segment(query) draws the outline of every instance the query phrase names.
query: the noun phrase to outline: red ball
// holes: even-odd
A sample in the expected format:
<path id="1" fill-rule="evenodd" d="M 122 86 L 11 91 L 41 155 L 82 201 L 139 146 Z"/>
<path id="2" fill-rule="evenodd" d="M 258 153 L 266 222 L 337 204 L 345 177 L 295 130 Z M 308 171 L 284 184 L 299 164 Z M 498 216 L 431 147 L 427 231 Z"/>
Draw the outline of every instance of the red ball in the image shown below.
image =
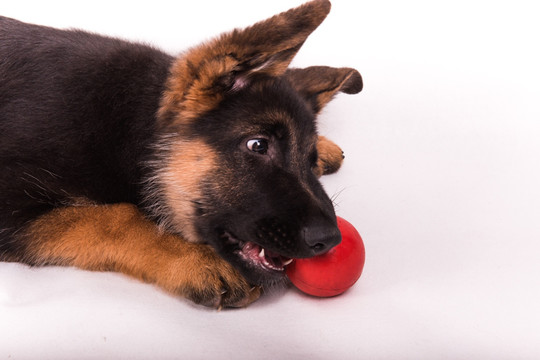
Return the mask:
<path id="1" fill-rule="evenodd" d="M 339 295 L 354 285 L 361 275 L 365 261 L 365 248 L 361 237 L 356 229 L 348 222 L 342 218 L 337 217 L 337 224 L 342 236 L 342 242 L 326 253 L 311 258 L 297 259 L 290 264 L 286 269 L 286 273 L 293 284 L 299 289 L 305 293 L 319 297 L 329 297 Z"/>

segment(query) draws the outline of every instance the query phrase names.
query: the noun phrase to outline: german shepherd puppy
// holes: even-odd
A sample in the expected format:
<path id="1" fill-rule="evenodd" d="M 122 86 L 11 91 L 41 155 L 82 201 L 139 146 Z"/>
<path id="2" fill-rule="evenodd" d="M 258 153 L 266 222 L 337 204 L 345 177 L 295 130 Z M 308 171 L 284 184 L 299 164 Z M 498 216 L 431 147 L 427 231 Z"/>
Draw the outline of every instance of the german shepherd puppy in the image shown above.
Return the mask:
<path id="1" fill-rule="evenodd" d="M 33 266 L 50 265 L 74 266 L 88 270 L 121 272 L 208 306 L 241 307 L 259 298 L 262 288 L 284 280 L 284 267 L 294 258 L 310 257 L 326 251 L 341 241 L 332 204 L 317 177 L 338 170 L 343 156 L 338 146 L 317 135 L 315 117 L 336 92 L 357 93 L 363 88 L 360 74 L 352 68 L 311 67 L 304 69 L 287 69 L 290 62 L 308 36 L 327 16 L 331 4 L 326 0 L 316 0 L 241 30 L 235 30 L 185 52 L 176 58 L 150 47 L 74 30 L 59 30 L 0 17 L 0 260 L 22 262 Z"/>

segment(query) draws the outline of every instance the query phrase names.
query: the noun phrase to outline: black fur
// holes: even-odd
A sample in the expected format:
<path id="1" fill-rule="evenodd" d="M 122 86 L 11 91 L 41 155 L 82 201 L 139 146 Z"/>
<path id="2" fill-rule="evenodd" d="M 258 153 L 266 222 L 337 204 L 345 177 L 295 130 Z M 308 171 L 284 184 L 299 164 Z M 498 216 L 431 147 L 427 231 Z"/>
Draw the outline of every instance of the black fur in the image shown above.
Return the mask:
<path id="1" fill-rule="evenodd" d="M 76 197 L 84 197 L 100 203 L 131 202 L 137 204 L 142 201 L 141 179 L 146 171 L 142 165 L 148 153 L 148 146 L 156 136 L 156 111 L 172 59 L 170 56 L 149 47 L 78 31 L 66 31 L 27 24 L 0 16 L 0 253 L 22 251 L 20 242 L 12 242 L 14 234 L 29 221 L 55 207 L 72 202 Z"/>

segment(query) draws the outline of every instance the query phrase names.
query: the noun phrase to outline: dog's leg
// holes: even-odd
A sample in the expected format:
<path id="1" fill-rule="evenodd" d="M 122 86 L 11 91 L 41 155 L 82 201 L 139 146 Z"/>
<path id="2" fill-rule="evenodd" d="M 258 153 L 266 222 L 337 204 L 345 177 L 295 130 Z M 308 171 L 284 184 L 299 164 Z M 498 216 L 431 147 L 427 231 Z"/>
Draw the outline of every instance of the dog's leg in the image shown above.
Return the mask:
<path id="1" fill-rule="evenodd" d="M 344 154 L 341 148 L 333 142 L 329 140 L 323 136 L 319 136 L 317 146 L 318 158 L 317 162 L 317 166 L 314 170 L 315 174 L 319 177 L 323 175 L 331 174 L 337 172 L 341 166 L 344 158 Z"/>
<path id="2" fill-rule="evenodd" d="M 208 245 L 188 243 L 178 236 L 164 233 L 152 222 L 143 217 L 136 207 L 130 204 L 116 204 L 114 205 L 69 207 L 56 209 L 41 217 L 29 226 L 25 232 L 26 249 L 24 262 L 36 265 L 48 264 L 73 266 L 88 270 L 103 271 L 118 271 L 149 283 L 153 283 L 174 294 L 182 295 L 200 304 L 217 307 L 240 307 L 245 306 L 257 299 L 260 294 L 259 288 L 252 288 L 234 268 L 215 253 Z"/>

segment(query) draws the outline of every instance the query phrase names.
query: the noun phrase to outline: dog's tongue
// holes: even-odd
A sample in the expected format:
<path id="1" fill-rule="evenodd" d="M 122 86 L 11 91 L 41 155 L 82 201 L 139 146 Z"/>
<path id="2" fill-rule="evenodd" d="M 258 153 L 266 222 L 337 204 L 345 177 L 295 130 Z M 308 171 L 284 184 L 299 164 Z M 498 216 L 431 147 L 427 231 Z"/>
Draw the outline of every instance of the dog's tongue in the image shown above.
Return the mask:
<path id="1" fill-rule="evenodd" d="M 292 262 L 292 259 L 287 258 L 280 255 L 267 250 L 256 244 L 252 242 L 247 242 L 242 248 L 242 255 L 249 260 L 254 263 L 260 266 L 264 267 L 268 269 L 280 271 L 284 270 L 284 267 Z"/>

